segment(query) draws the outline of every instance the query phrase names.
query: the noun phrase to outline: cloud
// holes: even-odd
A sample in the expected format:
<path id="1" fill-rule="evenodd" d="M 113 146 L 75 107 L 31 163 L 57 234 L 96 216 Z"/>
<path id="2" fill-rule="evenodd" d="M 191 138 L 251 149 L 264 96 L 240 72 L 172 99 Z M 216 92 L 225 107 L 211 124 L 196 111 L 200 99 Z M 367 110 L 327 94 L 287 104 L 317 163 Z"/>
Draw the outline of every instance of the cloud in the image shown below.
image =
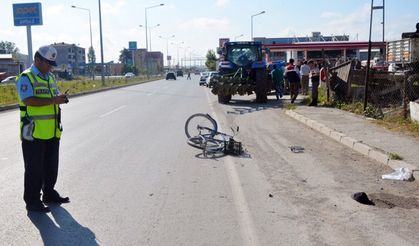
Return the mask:
<path id="1" fill-rule="evenodd" d="M 121 9 L 125 6 L 126 2 L 125 0 L 115 0 L 117 1 L 103 2 L 102 6 L 103 12 L 105 14 L 107 14 L 116 15 L 121 13 Z"/>
<path id="2" fill-rule="evenodd" d="M 224 18 L 218 19 L 220 18 L 218 18 L 199 17 L 201 18 L 196 18 L 180 24 L 178 28 L 185 30 L 189 29 L 204 30 L 219 30 L 226 29 L 226 28 L 229 24 L 229 23 L 228 19 Z"/>
<path id="3" fill-rule="evenodd" d="M 335 12 L 331 12 L 325 11 L 327 12 L 322 12 L 320 15 L 321 18 L 329 19 L 330 18 L 336 18 L 341 17 L 341 14 Z"/>
<path id="4" fill-rule="evenodd" d="M 216 0 L 215 5 L 221 7 L 222 7 L 226 5 L 231 1 L 229 0 Z"/>
<path id="5" fill-rule="evenodd" d="M 354 39 L 359 35 L 361 40 L 366 38 L 368 34 L 370 11 L 370 5 L 364 4 L 363 6 L 357 9 L 353 13 L 334 12 L 326 11 L 321 13 L 320 16 L 323 20 L 321 26 L 311 27 L 306 31 L 313 30 L 322 30 L 322 35 L 328 35 L 332 34 L 336 35 L 349 34 L 352 39 Z"/>
<path id="6" fill-rule="evenodd" d="M 71 6 L 57 5 L 46 5 L 46 6 L 42 11 L 43 13 L 41 14 L 45 17 L 46 16 L 50 17 L 54 17 L 61 16 L 63 13 L 65 9 L 69 9 L 70 7 Z"/>

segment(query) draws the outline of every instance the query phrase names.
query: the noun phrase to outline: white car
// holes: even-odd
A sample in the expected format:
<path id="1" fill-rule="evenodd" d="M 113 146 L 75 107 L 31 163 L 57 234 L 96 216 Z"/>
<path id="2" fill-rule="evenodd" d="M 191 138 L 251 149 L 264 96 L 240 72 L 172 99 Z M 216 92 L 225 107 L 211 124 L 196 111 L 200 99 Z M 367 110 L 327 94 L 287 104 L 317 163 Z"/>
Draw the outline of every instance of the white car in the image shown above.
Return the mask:
<path id="1" fill-rule="evenodd" d="M 10 76 L 1 81 L 1 83 L 15 83 L 16 81 L 16 77 L 18 76 Z"/>
<path id="2" fill-rule="evenodd" d="M 135 77 L 135 74 L 131 72 L 129 72 L 125 74 L 124 77 L 126 78 L 130 78 Z"/>
<path id="3" fill-rule="evenodd" d="M 212 87 L 211 80 L 213 78 L 216 76 L 218 76 L 218 72 L 209 72 L 207 79 L 206 77 L 206 82 L 205 82 L 208 87 Z"/>
<path id="4" fill-rule="evenodd" d="M 204 85 L 206 84 L 206 80 L 209 74 L 209 72 L 201 72 L 200 76 L 199 85 Z"/>

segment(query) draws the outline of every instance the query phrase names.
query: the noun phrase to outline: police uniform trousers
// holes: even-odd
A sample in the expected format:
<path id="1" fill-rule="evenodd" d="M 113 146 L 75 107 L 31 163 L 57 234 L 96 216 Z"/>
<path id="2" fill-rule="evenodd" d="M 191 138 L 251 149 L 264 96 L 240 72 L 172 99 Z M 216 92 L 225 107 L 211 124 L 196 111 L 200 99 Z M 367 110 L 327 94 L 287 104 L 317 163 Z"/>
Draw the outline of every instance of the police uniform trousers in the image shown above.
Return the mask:
<path id="1" fill-rule="evenodd" d="M 24 179 L 24 201 L 28 204 L 36 203 L 40 201 L 40 193 L 42 189 L 44 195 L 51 196 L 57 192 L 53 189 L 57 181 L 59 157 L 59 147 L 60 141 L 57 137 L 47 140 L 34 139 L 33 141 L 22 140 L 22 148 L 25 168 Z"/>

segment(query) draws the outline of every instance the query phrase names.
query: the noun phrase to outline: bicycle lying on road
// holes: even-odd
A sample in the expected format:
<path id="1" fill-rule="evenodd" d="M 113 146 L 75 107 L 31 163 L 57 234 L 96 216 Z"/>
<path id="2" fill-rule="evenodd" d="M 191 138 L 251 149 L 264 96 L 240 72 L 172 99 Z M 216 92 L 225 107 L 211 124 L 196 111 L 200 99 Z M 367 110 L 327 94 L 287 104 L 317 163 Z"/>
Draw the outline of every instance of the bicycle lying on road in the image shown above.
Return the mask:
<path id="1" fill-rule="evenodd" d="M 192 146 L 203 150 L 203 155 L 206 157 L 211 154 L 214 156 L 215 154 L 220 153 L 232 155 L 241 155 L 243 151 L 242 143 L 234 140 L 235 134 L 239 132 L 239 127 L 235 130 L 231 128 L 233 135 L 229 135 L 218 131 L 218 126 L 216 121 L 208 114 L 198 113 L 193 115 L 188 118 L 185 124 L 185 133 L 188 139 L 187 143 Z"/>

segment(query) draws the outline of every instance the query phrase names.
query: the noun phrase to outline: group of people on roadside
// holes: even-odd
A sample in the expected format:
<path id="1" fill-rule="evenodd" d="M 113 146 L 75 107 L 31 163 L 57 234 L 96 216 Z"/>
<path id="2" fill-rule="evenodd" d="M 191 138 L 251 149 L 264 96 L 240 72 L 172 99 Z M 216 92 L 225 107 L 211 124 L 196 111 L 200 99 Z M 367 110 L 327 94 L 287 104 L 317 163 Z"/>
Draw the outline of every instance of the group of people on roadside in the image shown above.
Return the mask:
<path id="1" fill-rule="evenodd" d="M 291 58 L 285 68 L 276 64 L 273 65 L 273 69 L 271 73 L 272 80 L 273 86 L 275 90 L 277 101 L 284 95 L 285 81 L 286 79 L 289 85 L 289 89 L 292 105 L 295 101 L 300 91 L 302 95 L 308 95 L 309 83 L 311 79 L 312 87 L 311 96 L 312 100 L 309 106 L 317 106 L 318 96 L 318 88 L 320 84 L 320 70 L 318 65 L 315 60 L 303 61 L 300 67 L 294 64 L 296 62 Z"/>

